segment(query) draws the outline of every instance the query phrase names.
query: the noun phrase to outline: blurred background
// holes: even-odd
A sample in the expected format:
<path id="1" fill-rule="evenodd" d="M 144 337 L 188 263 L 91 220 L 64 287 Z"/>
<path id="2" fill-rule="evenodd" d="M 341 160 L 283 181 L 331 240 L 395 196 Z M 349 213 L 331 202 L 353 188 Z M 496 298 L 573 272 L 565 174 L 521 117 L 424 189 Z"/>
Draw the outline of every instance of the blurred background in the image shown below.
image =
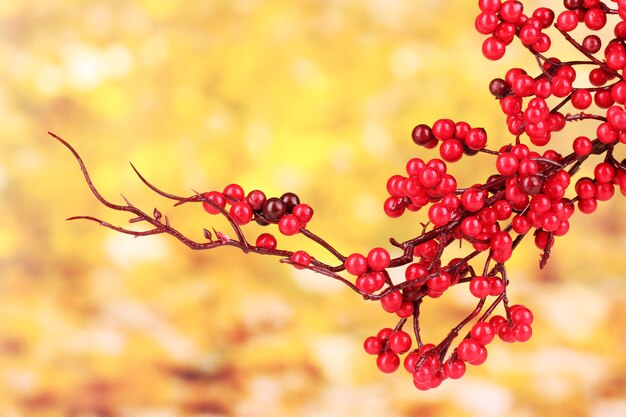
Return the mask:
<path id="1" fill-rule="evenodd" d="M 17 0 L 0 2 L 0 168 L 0 416 L 248 416 L 433 416 L 532 417 L 561 415 L 614 417 L 626 415 L 626 295 L 626 205 L 621 196 L 601 205 L 592 216 L 575 215 L 569 235 L 558 239 L 546 269 L 538 271 L 539 253 L 530 240 L 519 247 L 509 265 L 511 300 L 528 305 L 535 313 L 534 337 L 524 345 L 493 342 L 485 365 L 471 368 L 461 381 L 447 381 L 433 392 L 417 392 L 405 371 L 384 376 L 362 349 L 362 339 L 396 322 L 375 303 L 367 303 L 337 282 L 228 248 L 195 253 L 165 235 L 136 239 L 86 222 L 65 222 L 72 215 L 93 215 L 123 226 L 127 218 L 103 209 L 92 197 L 71 154 L 45 133 L 49 130 L 69 140 L 81 153 L 103 195 L 119 203 L 121 194 L 149 212 L 156 206 L 189 236 L 200 240 L 202 226 L 226 231 L 228 226 L 194 206 L 176 208 L 144 187 L 132 172 L 128 160 L 161 189 L 180 195 L 218 189 L 232 182 L 276 196 L 292 190 L 317 210 L 310 227 L 345 254 L 387 244 L 389 237 L 407 239 L 419 233 L 423 213 L 402 220 L 385 219 L 382 210 L 386 178 L 401 171 L 412 156 L 436 157 L 438 153 L 416 148 L 409 139 L 412 126 L 445 117 L 487 128 L 492 149 L 511 141 L 497 103 L 487 92 L 488 81 L 515 65 L 534 68 L 534 60 L 515 47 L 498 63 L 487 62 L 480 53 L 482 37 L 474 32 L 475 1 L 325 0 L 230 0 L 190 1 Z M 437 343 L 472 306 L 469 293 L 461 290 L 429 303 L 424 309 L 423 336 Z M 463 158 L 453 169 L 464 186 L 484 180 L 493 170 L 493 161 Z M 576 133 L 569 129 L 552 142 L 567 151 Z M 279 246 L 296 250 L 303 241 L 281 237 Z"/>

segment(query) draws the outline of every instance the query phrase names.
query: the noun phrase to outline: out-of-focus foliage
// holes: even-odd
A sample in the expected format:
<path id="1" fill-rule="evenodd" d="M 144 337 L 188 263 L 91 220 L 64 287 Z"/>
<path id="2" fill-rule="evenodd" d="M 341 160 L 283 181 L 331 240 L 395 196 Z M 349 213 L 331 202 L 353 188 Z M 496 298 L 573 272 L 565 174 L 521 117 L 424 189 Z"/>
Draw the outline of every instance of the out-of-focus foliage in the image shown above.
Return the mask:
<path id="1" fill-rule="evenodd" d="M 382 217 L 385 178 L 403 170 L 405 160 L 414 155 L 436 156 L 413 146 L 409 135 L 413 125 L 447 117 L 488 128 L 492 148 L 510 141 L 496 102 L 487 94 L 486 83 L 512 65 L 533 65 L 527 54 L 513 52 L 497 64 L 480 58 L 481 37 L 473 32 L 474 1 L 326 0 L 197 0 L 181 1 L 16 0 L 0 2 L 0 402 L 0 416 L 395 416 L 626 416 L 625 301 L 626 279 L 626 203 L 620 196 L 587 218 L 577 214 L 569 236 L 558 239 L 546 271 L 537 271 L 539 254 L 530 241 L 519 247 L 510 264 L 511 296 L 536 311 L 535 337 L 525 345 L 493 344 L 488 362 L 465 377 L 426 394 L 413 390 L 408 374 L 382 375 L 360 347 L 363 339 L 394 319 L 327 278 L 293 270 L 272 259 L 243 255 L 231 249 L 196 253 L 163 236 L 135 239 L 86 223 L 63 221 L 71 215 L 89 214 L 119 222 L 127 220 L 97 205 L 68 152 L 45 134 L 48 129 L 70 140 L 83 155 L 103 193 L 115 201 L 120 191 L 138 206 L 158 206 L 182 229 L 199 239 L 202 226 L 227 227 L 195 206 L 174 209 L 142 187 L 127 164 L 130 159 L 154 183 L 177 194 L 221 188 L 233 181 L 274 194 L 293 190 L 317 210 L 310 227 L 345 253 L 362 250 L 419 232 L 419 216 L 397 222 Z M 468 292 L 461 290 L 424 308 L 424 337 L 435 342 L 471 307 Z M 467 185 L 483 180 L 492 170 L 492 161 L 466 158 L 454 169 Z M 280 238 L 279 244 L 290 248 L 289 238 Z"/>

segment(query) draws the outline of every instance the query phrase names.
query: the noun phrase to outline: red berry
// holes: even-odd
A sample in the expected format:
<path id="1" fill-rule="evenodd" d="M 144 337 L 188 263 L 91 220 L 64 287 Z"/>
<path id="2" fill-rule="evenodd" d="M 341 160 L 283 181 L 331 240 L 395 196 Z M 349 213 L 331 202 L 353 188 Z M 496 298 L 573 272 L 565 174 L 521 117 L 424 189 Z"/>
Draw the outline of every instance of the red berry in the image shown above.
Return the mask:
<path id="1" fill-rule="evenodd" d="M 440 175 L 440 180 L 437 184 L 435 188 L 440 195 L 444 195 L 455 192 L 457 187 L 457 183 L 455 177 L 449 174 L 444 173 Z"/>
<path id="2" fill-rule="evenodd" d="M 502 153 L 498 155 L 496 162 L 496 167 L 499 173 L 506 176 L 514 174 L 518 168 L 518 162 L 517 158 L 513 155 L 509 153 Z"/>
<path id="3" fill-rule="evenodd" d="M 466 365 L 461 359 L 457 359 L 453 361 L 448 360 L 443 367 L 444 371 L 449 378 L 454 379 L 459 379 L 465 374 L 466 370 Z"/>
<path id="4" fill-rule="evenodd" d="M 516 341 L 515 336 L 513 333 L 512 329 L 509 325 L 509 324 L 505 322 L 498 329 L 498 335 L 501 340 L 508 343 L 512 343 Z"/>
<path id="5" fill-rule="evenodd" d="M 266 199 L 266 195 L 262 191 L 258 190 L 254 190 L 249 192 L 245 200 L 251 206 L 253 210 L 257 211 L 262 209 L 263 204 Z"/>
<path id="6" fill-rule="evenodd" d="M 453 137 L 455 130 L 455 124 L 452 120 L 448 119 L 439 119 L 433 124 L 432 129 L 432 133 L 435 138 L 441 141 L 444 141 Z"/>
<path id="7" fill-rule="evenodd" d="M 358 276 L 355 282 L 355 284 L 359 289 L 365 293 L 370 294 L 380 289 L 384 286 L 385 282 L 385 276 L 380 272 L 374 272 L 372 273 L 366 273 Z"/>
<path id="8" fill-rule="evenodd" d="M 517 215 L 513 218 L 512 225 L 513 229 L 516 233 L 520 234 L 524 234 L 528 232 L 530 230 L 531 224 L 527 217 L 522 215 Z"/>
<path id="9" fill-rule="evenodd" d="M 411 176 L 415 176 L 419 174 L 426 166 L 425 162 L 422 159 L 418 158 L 412 158 L 407 162 L 406 167 L 407 174 Z"/>
<path id="10" fill-rule="evenodd" d="M 586 199 L 582 198 L 579 200 L 577 205 L 579 210 L 583 213 L 586 214 L 590 214 L 594 212 L 596 210 L 597 206 L 597 201 L 595 198 L 591 197 Z"/>
<path id="11" fill-rule="evenodd" d="M 398 311 L 402 304 L 403 300 L 402 296 L 399 292 L 395 291 L 382 297 L 380 301 L 382 306 L 385 311 L 392 313 Z"/>
<path id="12" fill-rule="evenodd" d="M 428 273 L 426 267 L 419 263 L 411 263 L 405 271 L 405 276 L 406 280 L 414 280 L 425 277 Z"/>
<path id="13" fill-rule="evenodd" d="M 555 16 L 554 12 L 550 8 L 544 7 L 539 7 L 534 11 L 532 16 L 537 19 L 538 19 L 541 24 L 542 28 L 547 28 L 551 26 L 554 20 Z"/>
<path id="14" fill-rule="evenodd" d="M 410 317 L 413 313 L 414 311 L 414 307 L 413 302 L 409 301 L 403 301 L 400 306 L 395 312 L 399 317 L 404 318 Z"/>
<path id="15" fill-rule="evenodd" d="M 591 94 L 588 90 L 584 89 L 577 89 L 573 94 L 571 98 L 571 102 L 574 107 L 580 110 L 587 109 L 591 105 L 593 100 Z"/>
<path id="16" fill-rule="evenodd" d="M 381 271 L 388 267 L 390 262 L 390 256 L 387 250 L 383 248 L 378 247 L 371 249 L 367 256 L 367 263 L 370 269 L 374 271 Z"/>
<path id="17" fill-rule="evenodd" d="M 395 332 L 389 337 L 388 346 L 393 352 L 401 354 L 406 352 L 410 349 L 412 342 L 411 336 L 407 333 L 401 330 Z"/>
<path id="18" fill-rule="evenodd" d="M 466 235 L 471 237 L 475 237 L 480 233 L 482 229 L 482 225 L 476 216 L 467 216 L 461 223 L 461 231 Z"/>
<path id="19" fill-rule="evenodd" d="M 442 271 L 438 274 L 427 281 L 427 286 L 429 290 L 435 293 L 442 293 L 450 287 L 452 279 L 451 275 L 448 272 Z"/>
<path id="20" fill-rule="evenodd" d="M 585 24 L 589 29 L 594 30 L 598 30 L 604 27 L 607 21 L 606 13 L 602 9 L 595 7 L 597 8 L 592 8 L 588 10 L 585 14 L 584 20 Z"/>
<path id="21" fill-rule="evenodd" d="M 488 35 L 493 33 L 500 22 L 499 18 L 495 13 L 491 12 L 483 12 L 478 15 L 475 20 L 475 27 L 478 32 L 482 34 Z"/>
<path id="22" fill-rule="evenodd" d="M 506 49 L 505 43 L 501 40 L 495 37 L 489 37 L 483 42 L 482 49 L 483 54 L 487 59 L 492 60 L 497 60 L 503 57 Z"/>
<path id="23" fill-rule="evenodd" d="M 205 193 L 203 197 L 209 201 L 203 201 L 203 206 L 204 210 L 210 214 L 217 214 L 221 212 L 218 208 L 224 208 L 226 204 L 226 200 L 223 194 L 219 192 L 215 191 L 210 191 L 212 192 Z"/>
<path id="24" fill-rule="evenodd" d="M 483 207 L 486 194 L 485 191 L 474 188 L 469 188 L 463 192 L 461 198 L 461 202 L 464 207 L 468 210 L 474 212 L 479 211 Z"/>
<path id="25" fill-rule="evenodd" d="M 475 150 L 481 150 L 486 146 L 487 142 L 487 136 L 486 131 L 482 128 L 473 128 L 469 129 L 464 138 L 465 143 L 470 149 Z"/>
<path id="26" fill-rule="evenodd" d="M 420 368 L 416 369 L 412 372 L 413 374 L 414 383 L 418 386 L 417 384 L 428 384 L 434 375 L 435 371 L 430 367 L 423 365 Z M 429 385 L 425 385 L 426 388 L 429 388 Z"/>
<path id="27" fill-rule="evenodd" d="M 578 136 L 573 142 L 572 146 L 575 153 L 579 156 L 585 156 L 590 154 L 592 149 L 593 144 L 591 140 L 585 136 Z"/>
<path id="28" fill-rule="evenodd" d="M 503 293 L 504 289 L 505 289 L 504 284 L 501 278 L 495 277 L 491 277 L 489 278 L 488 278 L 490 285 L 490 290 L 489 295 L 493 296 L 497 296 Z"/>
<path id="29" fill-rule="evenodd" d="M 499 10 L 500 17 L 505 21 L 511 23 L 518 23 L 518 21 L 522 15 L 523 11 L 523 5 L 521 2 L 514 0 L 508 0 L 503 2 Z"/>
<path id="30" fill-rule="evenodd" d="M 440 203 L 435 203 L 429 208 L 428 215 L 430 221 L 437 227 L 447 224 L 449 222 L 451 214 L 449 209 Z"/>
<path id="31" fill-rule="evenodd" d="M 240 185 L 236 184 L 230 184 L 225 187 L 225 188 L 223 192 L 224 196 L 228 199 L 230 199 L 236 201 L 240 201 L 244 199 L 244 191 L 242 187 Z"/>
<path id="32" fill-rule="evenodd" d="M 369 354 L 373 355 L 377 355 L 381 353 L 383 345 L 383 343 L 381 339 L 375 336 L 370 336 L 365 339 L 363 346 L 365 351 Z"/>
<path id="33" fill-rule="evenodd" d="M 596 133 L 599 141 L 606 144 L 611 144 L 617 140 L 617 132 L 609 122 L 604 122 L 597 126 Z"/>
<path id="34" fill-rule="evenodd" d="M 614 185 L 611 183 L 598 183 L 595 190 L 594 197 L 599 201 L 606 201 L 610 200 L 613 196 L 615 192 Z"/>
<path id="35" fill-rule="evenodd" d="M 244 201 L 240 201 L 232 205 L 230 209 L 230 214 L 233 219 L 236 223 L 240 225 L 244 225 L 250 222 L 252 218 L 253 214 L 252 207 L 248 203 Z"/>
<path id="36" fill-rule="evenodd" d="M 471 294 L 478 298 L 484 298 L 489 295 L 491 286 L 489 281 L 486 277 L 482 276 L 476 276 L 472 278 L 469 284 L 469 287 Z"/>
<path id="37" fill-rule="evenodd" d="M 595 185 L 593 181 L 589 178 L 583 177 L 578 180 L 575 187 L 576 194 L 582 199 L 586 199 L 591 198 L 595 195 Z"/>
<path id="38" fill-rule="evenodd" d="M 554 242 L 554 237 L 549 233 L 543 230 L 539 230 L 541 231 L 536 232 L 534 242 L 536 247 L 541 250 L 545 250 L 545 249 L 553 246 Z"/>
<path id="39" fill-rule="evenodd" d="M 290 258 L 292 262 L 294 267 L 298 269 L 303 269 L 311 263 L 311 258 L 310 256 L 307 252 L 300 250 L 293 253 Z"/>
<path id="40" fill-rule="evenodd" d="M 519 35 L 520 41 L 525 45 L 529 46 L 535 43 L 539 40 L 541 33 L 539 29 L 529 24 L 525 24 L 520 30 Z"/>
<path id="41" fill-rule="evenodd" d="M 482 12 L 490 12 L 497 13 L 501 6 L 501 1 L 499 0 L 479 0 L 478 3 L 479 7 Z"/>
<path id="42" fill-rule="evenodd" d="M 410 373 L 412 374 L 416 372 L 416 368 L 421 356 L 418 352 L 413 352 L 405 356 L 403 364 L 405 369 Z"/>
<path id="43" fill-rule="evenodd" d="M 294 235 L 298 232 L 300 227 L 300 223 L 295 215 L 290 214 L 284 216 L 280 219 L 278 223 L 278 227 L 281 233 L 288 236 Z"/>
<path id="44" fill-rule="evenodd" d="M 507 319 L 500 315 L 494 315 L 489 319 L 489 323 L 494 329 L 497 332 L 501 326 L 507 323 Z"/>
<path id="45" fill-rule="evenodd" d="M 390 336 L 393 332 L 393 329 L 386 327 L 387 328 L 383 328 L 377 333 L 376 337 L 378 337 L 383 343 L 388 341 L 388 340 Z"/>
<path id="46" fill-rule="evenodd" d="M 355 253 L 348 256 L 345 261 L 344 265 L 347 272 L 353 275 L 360 275 L 366 272 L 368 267 L 368 263 L 366 257 L 359 253 Z"/>
<path id="47" fill-rule="evenodd" d="M 267 233 L 262 233 L 257 237 L 256 242 L 256 246 L 261 247 L 267 249 L 275 249 L 277 246 L 277 241 L 275 237 L 271 234 Z"/>
<path id="48" fill-rule="evenodd" d="M 492 325 L 485 321 L 475 323 L 470 332 L 471 338 L 476 341 L 482 345 L 487 345 L 492 341 L 496 334 L 494 329 Z"/>
<path id="49" fill-rule="evenodd" d="M 309 205 L 305 204 L 297 204 L 293 209 L 292 213 L 298 220 L 301 226 L 305 227 L 304 226 L 311 220 L 314 213 L 313 209 Z"/>
<path id="50" fill-rule="evenodd" d="M 564 32 L 569 32 L 576 28 L 578 24 L 578 18 L 575 12 L 570 10 L 561 12 L 558 16 L 555 24 L 556 28 Z"/>
<path id="51" fill-rule="evenodd" d="M 524 342 L 530 339 L 532 335 L 532 327 L 528 324 L 516 324 L 512 330 L 512 335 L 515 340 L 519 342 Z"/>
<path id="52" fill-rule="evenodd" d="M 437 170 L 431 167 L 427 166 L 422 170 L 418 176 L 419 181 L 424 187 L 431 188 L 435 187 L 440 181 L 441 175 Z"/>
<path id="53" fill-rule="evenodd" d="M 482 364 L 486 361 L 487 357 L 487 350 L 484 346 L 480 345 L 477 357 L 473 360 L 468 362 L 472 365 L 477 366 Z"/>
<path id="54" fill-rule="evenodd" d="M 612 181 L 615 175 L 615 168 L 610 164 L 606 162 L 601 163 L 597 164 L 594 170 L 594 175 L 597 182 L 602 183 L 607 183 Z"/>
<path id="55" fill-rule="evenodd" d="M 385 373 L 391 373 L 395 372 L 398 368 L 400 364 L 400 360 L 397 354 L 391 351 L 385 351 L 387 352 L 380 353 L 377 358 L 377 365 L 380 370 Z"/>
<path id="56" fill-rule="evenodd" d="M 509 307 L 511 320 L 515 324 L 526 324 L 531 325 L 533 321 L 533 315 L 531 311 L 526 307 L 522 305 L 514 305 Z"/>
<path id="57" fill-rule="evenodd" d="M 462 144 L 459 140 L 454 138 L 450 138 L 443 141 L 439 149 L 440 153 L 442 159 L 448 162 L 456 162 L 462 158 L 464 150 Z"/>
<path id="58" fill-rule="evenodd" d="M 405 182 L 406 178 L 400 175 L 393 175 L 387 180 L 386 187 L 388 193 L 393 197 L 404 197 L 403 188 L 403 183 Z"/>
<path id="59" fill-rule="evenodd" d="M 465 339 L 461 341 L 457 349 L 457 353 L 459 358 L 465 362 L 469 362 L 473 361 L 478 358 L 481 345 L 476 341 L 472 339 Z"/>
<path id="60" fill-rule="evenodd" d="M 404 212 L 406 208 L 406 204 L 404 204 L 404 200 L 402 198 L 394 197 L 390 197 L 385 200 L 384 207 L 384 211 L 387 216 L 394 218 L 400 217 Z"/>

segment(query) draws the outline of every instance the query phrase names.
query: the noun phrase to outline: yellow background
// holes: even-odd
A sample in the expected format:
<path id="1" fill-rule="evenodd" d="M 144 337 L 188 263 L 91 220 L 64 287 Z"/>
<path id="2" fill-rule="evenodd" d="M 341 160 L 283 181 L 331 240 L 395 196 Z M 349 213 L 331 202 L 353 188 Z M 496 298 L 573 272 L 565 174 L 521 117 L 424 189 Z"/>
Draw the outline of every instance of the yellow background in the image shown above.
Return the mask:
<path id="1" fill-rule="evenodd" d="M 100 207 L 90 194 L 70 153 L 45 133 L 50 130 L 70 141 L 82 154 L 98 187 L 110 199 L 121 203 L 120 193 L 150 212 L 156 206 L 190 236 L 201 240 L 201 228 L 213 226 L 226 232 L 228 226 L 194 206 L 177 208 L 145 189 L 127 163 L 131 160 L 151 182 L 177 195 L 219 189 L 233 181 L 275 195 L 294 190 L 317 211 L 309 226 L 345 254 L 416 236 L 423 214 L 394 221 L 382 214 L 386 178 L 403 171 L 405 161 L 414 156 L 435 157 L 437 153 L 416 148 L 409 139 L 412 126 L 445 117 L 488 128 L 491 149 L 510 142 L 498 105 L 487 92 L 488 81 L 517 64 L 536 72 L 534 61 L 517 46 L 499 63 L 487 62 L 480 54 L 481 36 L 474 32 L 475 1 L 327 0 L 192 0 L 186 1 L 0 0 L 0 382 L 0 416 L 362 416 L 626 416 L 625 301 L 626 206 L 621 196 L 601 205 L 593 216 L 574 215 L 570 234 L 558 239 L 546 270 L 538 271 L 539 252 L 530 241 L 523 243 L 509 263 L 511 301 L 527 304 L 535 313 L 534 337 L 524 345 L 493 342 L 486 365 L 471 368 L 461 381 L 446 381 L 439 389 L 424 394 L 413 389 L 409 374 L 382 375 L 360 345 L 363 339 L 396 319 L 329 279 L 227 248 L 194 253 L 166 236 L 133 239 L 85 222 L 65 222 L 68 216 L 90 214 L 123 225 L 127 218 Z M 469 293 L 465 289 L 426 304 L 423 326 L 425 340 L 436 342 L 473 306 Z M 465 158 L 453 169 L 463 187 L 484 180 L 493 170 L 492 159 Z M 552 142 L 566 152 L 577 132 L 570 127 Z M 296 250 L 303 240 L 280 237 L 279 246 Z"/>

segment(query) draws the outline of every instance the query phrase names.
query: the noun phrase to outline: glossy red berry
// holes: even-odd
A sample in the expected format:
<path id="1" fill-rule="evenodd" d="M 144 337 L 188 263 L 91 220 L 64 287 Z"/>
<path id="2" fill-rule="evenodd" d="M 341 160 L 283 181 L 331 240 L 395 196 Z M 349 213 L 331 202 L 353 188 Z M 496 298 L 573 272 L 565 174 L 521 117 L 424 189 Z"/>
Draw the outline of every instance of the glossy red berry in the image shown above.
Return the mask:
<path id="1" fill-rule="evenodd" d="M 454 138 L 450 138 L 443 141 L 440 146 L 440 155 L 443 160 L 447 162 L 456 162 L 462 158 L 464 150 L 463 145 L 459 140 Z"/>
<path id="2" fill-rule="evenodd" d="M 410 349 L 412 342 L 411 336 L 406 332 L 399 330 L 390 335 L 388 343 L 389 348 L 394 352 L 399 354 L 407 352 Z"/>
<path id="3" fill-rule="evenodd" d="M 453 361 L 450 360 L 445 363 L 443 367 L 446 376 L 452 379 L 459 379 L 465 374 L 466 370 L 466 365 L 461 359 L 457 359 Z"/>
<path id="4" fill-rule="evenodd" d="M 476 276 L 472 278 L 469 284 L 469 288 L 472 295 L 478 298 L 485 298 L 490 294 L 490 290 L 491 286 L 489 281 L 486 277 L 482 276 Z"/>
<path id="5" fill-rule="evenodd" d="M 223 193 L 227 200 L 234 201 L 240 201 L 244 199 L 244 191 L 243 189 L 240 185 L 236 184 L 228 184 L 224 189 Z"/>
<path id="6" fill-rule="evenodd" d="M 572 144 L 573 150 L 578 156 L 585 156 L 590 154 L 593 146 L 592 141 L 588 137 L 584 136 L 579 136 L 574 140 Z"/>
<path id="7" fill-rule="evenodd" d="M 364 350 L 369 354 L 373 355 L 377 355 L 381 353 L 383 346 L 383 341 L 379 338 L 375 336 L 370 336 L 365 339 L 363 344 Z"/>
<path id="8" fill-rule="evenodd" d="M 480 353 L 480 344 L 476 341 L 472 339 L 465 339 L 459 343 L 459 347 L 458 345 L 457 350 L 458 358 L 466 362 L 471 362 L 476 359 L 477 359 Z"/>
<path id="9" fill-rule="evenodd" d="M 292 213 L 298 220 L 301 226 L 305 226 L 312 218 L 314 213 L 313 209 L 307 204 L 297 204 L 293 209 Z"/>
<path id="10" fill-rule="evenodd" d="M 398 311 L 402 304 L 403 300 L 402 296 L 399 292 L 395 291 L 386 295 L 381 298 L 381 305 L 385 311 L 392 313 Z"/>
<path id="11" fill-rule="evenodd" d="M 366 257 L 358 253 L 350 254 L 346 259 L 344 264 L 347 272 L 353 275 L 359 275 L 364 274 L 367 270 L 368 266 L 368 262 Z"/>
<path id="12" fill-rule="evenodd" d="M 520 305 L 513 305 L 509 307 L 511 320 L 514 324 L 525 324 L 532 325 L 534 317 L 532 313 L 527 307 Z"/>
<path id="13" fill-rule="evenodd" d="M 492 60 L 497 60 L 503 57 L 506 50 L 506 45 L 502 40 L 495 37 L 489 37 L 483 42 L 482 49 L 483 54 L 487 59 Z"/>
<path id="14" fill-rule="evenodd" d="M 246 202 L 251 206 L 253 210 L 257 211 L 262 210 L 262 206 L 266 199 L 266 194 L 259 190 L 254 190 L 249 192 L 245 199 Z"/>
<path id="15" fill-rule="evenodd" d="M 485 192 L 476 188 L 470 188 L 463 192 L 461 198 L 461 202 L 464 208 L 470 211 L 475 212 L 480 210 L 484 206 Z"/>
<path id="16" fill-rule="evenodd" d="M 367 256 L 367 264 L 371 270 L 376 271 L 381 271 L 388 267 L 390 263 L 390 256 L 388 251 L 383 248 L 377 247 L 370 250 Z"/>
<path id="17" fill-rule="evenodd" d="M 256 246 L 267 249 L 275 249 L 277 246 L 277 241 L 275 237 L 271 234 L 267 233 L 262 233 L 257 237 L 256 242 Z"/>
<path id="18" fill-rule="evenodd" d="M 474 324 L 470 332 L 471 338 L 477 342 L 482 345 L 487 345 L 492 341 L 496 334 L 495 330 L 491 324 L 487 322 L 482 321 Z"/>
<path id="19" fill-rule="evenodd" d="M 300 250 L 295 252 L 291 255 L 290 259 L 296 269 L 303 269 L 311 264 L 311 257 L 307 252 Z"/>
<path id="20" fill-rule="evenodd" d="M 240 201 L 233 204 L 230 209 L 230 214 L 233 219 L 236 223 L 240 225 L 244 225 L 248 223 L 252 220 L 253 213 L 253 209 L 248 203 L 244 201 Z"/>
<path id="21" fill-rule="evenodd" d="M 532 335 L 532 327 L 528 324 L 517 324 L 511 329 L 512 337 L 518 342 L 524 342 L 530 339 Z"/>
<path id="22" fill-rule="evenodd" d="M 280 219 L 278 223 L 278 227 L 281 233 L 288 236 L 294 235 L 299 232 L 300 227 L 300 223 L 295 215 L 289 214 L 284 216 Z"/>
<path id="23" fill-rule="evenodd" d="M 386 351 L 379 354 L 377 358 L 377 365 L 380 371 L 386 373 L 391 373 L 395 372 L 398 368 L 400 364 L 400 360 L 398 355 L 391 351 Z"/>
<path id="24" fill-rule="evenodd" d="M 444 225 L 449 222 L 451 214 L 449 209 L 442 204 L 436 203 L 429 208 L 428 215 L 430 221 L 436 226 L 440 226 Z"/>
<path id="25" fill-rule="evenodd" d="M 203 197 L 209 201 L 203 201 L 203 206 L 204 210 L 211 214 L 217 214 L 221 212 L 218 208 L 224 208 L 226 204 L 226 200 L 225 196 L 221 193 L 216 191 L 210 191 L 212 192 L 205 193 Z"/>
<path id="26" fill-rule="evenodd" d="M 390 217 L 395 218 L 400 217 L 404 213 L 407 206 L 402 198 L 394 197 L 390 197 L 385 200 L 383 208 L 386 215 Z"/>
<path id="27" fill-rule="evenodd" d="M 439 119 L 433 124 L 432 129 L 432 135 L 437 139 L 441 141 L 445 141 L 446 140 L 452 138 L 455 132 L 455 124 L 452 120 L 448 119 Z"/>
<path id="28" fill-rule="evenodd" d="M 555 24 L 556 28 L 564 32 L 569 32 L 576 28 L 578 24 L 578 17 L 574 11 L 569 10 L 561 12 L 558 16 Z"/>

